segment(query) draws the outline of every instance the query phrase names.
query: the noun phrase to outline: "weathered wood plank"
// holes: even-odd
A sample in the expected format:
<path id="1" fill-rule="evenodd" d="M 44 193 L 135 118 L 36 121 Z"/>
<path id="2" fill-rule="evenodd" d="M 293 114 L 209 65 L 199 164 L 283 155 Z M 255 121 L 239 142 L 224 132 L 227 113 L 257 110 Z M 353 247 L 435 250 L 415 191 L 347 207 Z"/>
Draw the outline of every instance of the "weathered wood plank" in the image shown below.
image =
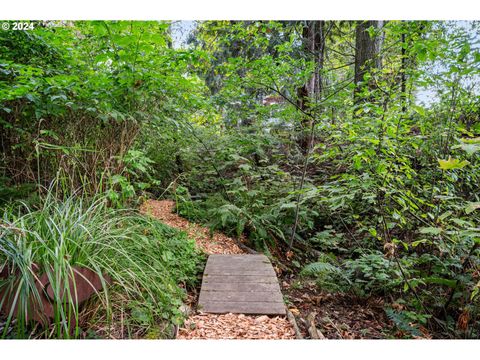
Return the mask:
<path id="1" fill-rule="evenodd" d="M 231 272 L 235 272 L 241 275 L 245 271 L 253 271 L 268 272 L 270 276 L 277 276 L 271 265 L 263 265 L 259 266 L 253 265 L 242 265 L 234 266 L 236 265 L 220 266 L 216 264 L 208 266 L 204 269 L 204 273 L 211 274 L 216 273 L 220 271 Z"/>
<path id="2" fill-rule="evenodd" d="M 271 264 L 263 261 L 261 262 L 258 261 L 248 262 L 241 261 L 227 262 L 212 261 L 207 263 L 206 268 L 213 268 L 220 267 L 227 268 L 236 267 L 234 268 L 241 267 L 252 267 L 267 268 L 271 268 L 272 266 Z"/>
<path id="3" fill-rule="evenodd" d="M 219 275 L 212 275 L 204 274 L 204 282 L 214 282 L 221 283 L 219 282 L 228 283 L 277 283 L 277 279 L 275 277 L 263 275 L 225 275 L 227 276 Z"/>
<path id="4" fill-rule="evenodd" d="M 211 261 L 220 262 L 266 262 L 270 263 L 269 258 L 264 255 L 226 255 L 229 257 L 227 258 L 223 255 L 214 254 L 209 256 L 209 259 L 211 259 Z"/>
<path id="5" fill-rule="evenodd" d="M 208 261 L 206 266 L 210 266 L 214 264 L 216 266 L 241 266 L 239 265 L 248 266 L 271 266 L 271 263 L 267 260 L 263 260 L 257 259 L 259 260 L 234 260 L 230 261 L 222 260 L 218 260 Z"/>
<path id="6" fill-rule="evenodd" d="M 209 259 L 216 260 L 224 260 L 228 261 L 237 260 L 246 260 L 259 259 L 263 259 L 269 261 L 268 257 L 266 255 L 260 254 L 234 254 L 230 255 L 216 254 L 211 254 L 210 256 L 209 254 Z"/>
<path id="7" fill-rule="evenodd" d="M 258 283 L 254 284 L 250 283 L 216 283 L 214 282 L 210 283 L 204 282 L 201 287 L 201 291 L 236 291 L 243 292 L 272 291 L 276 291 L 280 292 L 280 288 L 278 283 Z"/>
<path id="8" fill-rule="evenodd" d="M 268 258 L 263 255 L 210 255 L 205 270 L 199 300 L 199 306 L 202 311 L 214 313 L 223 313 L 268 314 L 285 315 L 285 307 L 283 299 L 275 272 Z"/>
<path id="9" fill-rule="evenodd" d="M 209 302 L 201 304 L 201 310 L 205 312 L 212 313 L 232 313 L 255 314 L 278 315 L 285 315 L 286 313 L 285 307 L 283 303 L 275 303 L 253 302 Z"/>
<path id="10" fill-rule="evenodd" d="M 283 303 L 283 299 L 279 291 L 255 291 L 251 292 L 233 291 L 209 291 L 203 290 L 200 295 L 199 302 L 203 303 L 212 302 L 224 302 L 228 301 L 239 302 L 254 302 L 277 303 Z"/>
<path id="11" fill-rule="evenodd" d="M 235 271 L 234 269 L 230 269 L 225 271 L 217 270 L 210 272 L 210 271 L 203 276 L 248 276 L 255 277 L 253 276 L 260 277 L 270 277 L 275 276 L 275 272 L 274 271 L 266 270 L 265 271 L 253 269 L 251 270 L 245 270 L 241 272 Z"/>
<path id="12" fill-rule="evenodd" d="M 224 262 L 215 261 L 211 261 L 206 264 L 206 269 L 213 268 L 246 268 L 250 267 L 261 268 L 272 268 L 272 266 L 269 262 L 259 261 L 252 261 L 254 262 L 248 261 L 249 262 L 241 261 L 228 262 L 222 261 Z"/>
<path id="13" fill-rule="evenodd" d="M 226 266 L 213 265 L 209 265 L 204 269 L 204 274 L 211 275 L 253 275 L 257 275 L 277 276 L 271 265 L 263 265 L 259 266 L 245 265 L 234 266 L 230 265 Z"/>

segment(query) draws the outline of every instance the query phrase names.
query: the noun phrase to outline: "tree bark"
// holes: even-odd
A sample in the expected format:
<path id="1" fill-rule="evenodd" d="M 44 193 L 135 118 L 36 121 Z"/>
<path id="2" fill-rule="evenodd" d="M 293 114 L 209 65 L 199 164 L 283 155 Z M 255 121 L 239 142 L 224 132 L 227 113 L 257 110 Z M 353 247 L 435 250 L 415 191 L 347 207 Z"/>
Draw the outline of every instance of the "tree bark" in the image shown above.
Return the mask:
<path id="1" fill-rule="evenodd" d="M 364 100 L 369 100 L 363 98 L 360 94 L 365 87 L 364 80 L 365 74 L 375 69 L 381 69 L 381 62 L 380 51 L 383 40 L 383 36 L 378 35 L 378 31 L 383 27 L 383 21 L 364 21 L 359 23 L 356 28 L 355 62 L 355 74 L 354 79 L 355 83 L 354 98 L 354 103 L 357 104 Z M 374 85 L 370 82 L 368 85 L 369 89 L 374 89 Z M 369 28 L 375 30 L 375 34 L 371 34 Z"/>
<path id="2" fill-rule="evenodd" d="M 302 37 L 304 50 L 306 57 L 313 60 L 315 64 L 315 68 L 313 73 L 309 80 L 301 87 L 297 91 L 298 107 L 305 111 L 309 111 L 316 100 L 318 100 L 323 90 L 323 84 L 321 72 L 323 68 L 325 55 L 325 21 L 306 21 L 302 31 Z M 308 130 L 311 126 L 312 118 L 306 117 L 302 122 L 303 134 L 299 140 L 299 144 L 302 150 L 306 153 L 308 148 Z"/>

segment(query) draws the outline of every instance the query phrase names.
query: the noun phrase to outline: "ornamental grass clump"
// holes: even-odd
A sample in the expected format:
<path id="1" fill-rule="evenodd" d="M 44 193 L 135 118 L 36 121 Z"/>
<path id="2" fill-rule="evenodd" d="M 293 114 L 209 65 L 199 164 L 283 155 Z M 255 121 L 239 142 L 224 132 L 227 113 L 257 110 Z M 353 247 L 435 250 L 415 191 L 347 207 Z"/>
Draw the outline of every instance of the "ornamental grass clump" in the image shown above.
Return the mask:
<path id="1" fill-rule="evenodd" d="M 5 321 L 1 337 L 35 337 L 78 338 L 86 329 L 81 329 L 82 318 L 82 305 L 78 293 L 79 287 L 98 282 L 90 287 L 97 309 L 99 303 L 105 319 L 111 319 L 112 298 L 123 298 L 123 310 L 129 317 L 129 326 L 141 326 L 144 332 L 159 322 L 180 323 L 182 316 L 179 308 L 185 295 L 185 288 L 196 281 L 197 265 L 201 258 L 195 249 L 194 243 L 185 234 L 170 228 L 154 219 L 142 215 L 133 210 L 116 210 L 106 207 L 107 202 L 104 196 L 89 200 L 74 196 L 59 200 L 50 191 L 40 208 L 33 208 L 25 204 L 10 205 L 4 212 L 0 227 L 0 291 L 0 305 Z M 87 276 L 78 275 L 80 269 L 84 272 Z"/>

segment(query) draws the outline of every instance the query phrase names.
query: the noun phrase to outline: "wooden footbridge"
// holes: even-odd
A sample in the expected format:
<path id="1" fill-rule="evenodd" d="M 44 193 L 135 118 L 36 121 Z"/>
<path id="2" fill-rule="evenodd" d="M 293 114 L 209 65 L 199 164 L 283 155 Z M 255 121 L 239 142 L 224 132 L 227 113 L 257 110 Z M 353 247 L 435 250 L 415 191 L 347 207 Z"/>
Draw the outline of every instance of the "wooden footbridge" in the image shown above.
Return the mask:
<path id="1" fill-rule="evenodd" d="M 199 300 L 199 310 L 208 313 L 232 313 L 278 315 L 285 315 L 286 311 L 281 292 L 275 272 L 268 258 L 264 255 L 210 255 L 205 268 Z"/>

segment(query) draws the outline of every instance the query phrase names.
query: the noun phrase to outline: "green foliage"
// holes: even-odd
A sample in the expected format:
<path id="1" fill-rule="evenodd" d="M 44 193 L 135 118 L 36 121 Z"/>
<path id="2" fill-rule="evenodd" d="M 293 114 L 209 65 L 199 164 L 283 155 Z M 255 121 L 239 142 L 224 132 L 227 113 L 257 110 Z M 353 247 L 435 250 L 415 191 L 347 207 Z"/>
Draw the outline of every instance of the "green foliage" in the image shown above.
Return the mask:
<path id="1" fill-rule="evenodd" d="M 408 335 L 413 336 L 419 337 L 422 335 L 420 331 L 417 326 L 412 326 L 412 320 L 417 320 L 417 317 L 415 313 L 402 311 L 398 312 L 392 309 L 386 309 L 386 313 L 389 318 L 395 325 L 398 329 L 402 331 L 407 333 Z"/>
<path id="2" fill-rule="evenodd" d="M 158 185 L 159 182 L 153 178 L 151 174 L 153 161 L 145 155 L 142 151 L 130 149 L 121 160 L 124 168 L 123 173 L 114 175 L 108 177 L 109 185 L 106 194 L 112 205 L 116 207 L 121 207 L 126 205 L 137 199 L 137 194 L 143 194 L 153 185 Z"/>
<path id="3" fill-rule="evenodd" d="M 345 241 L 343 233 L 339 233 L 334 230 L 330 228 L 316 233 L 316 234 L 309 239 L 309 240 L 314 246 L 320 250 L 325 252 L 330 251 L 334 251 L 341 252 L 348 251 L 344 248 L 342 248 L 342 244 Z"/>
<path id="4" fill-rule="evenodd" d="M 351 286 L 351 280 L 345 273 L 341 266 L 339 266 L 338 262 L 333 256 L 322 255 L 317 262 L 311 263 L 305 266 L 302 270 L 300 274 L 307 277 L 315 278 L 318 285 L 321 289 L 329 291 L 340 292 L 348 291 Z"/>
<path id="5" fill-rule="evenodd" d="M 195 249 L 194 241 L 188 239 L 185 233 L 178 232 L 152 219 L 142 216 L 131 210 L 113 210 L 106 207 L 106 199 L 101 197 L 92 201 L 74 197 L 58 200 L 50 192 L 40 209 L 35 209 L 25 206 L 11 206 L 4 213 L 0 230 L 0 263 L 21 274 L 21 281 L 10 284 L 19 295 L 15 326 L 16 337 L 29 336 L 28 324 L 24 317 L 28 310 L 25 306 L 28 296 L 39 296 L 31 270 L 32 264 L 39 264 L 42 271 L 48 274 L 52 287 L 56 289 L 68 283 L 66 279 L 73 266 L 77 265 L 89 268 L 101 276 L 108 274 L 113 280 L 112 286 L 98 294 L 98 299 L 109 317 L 115 311 L 131 311 L 130 326 L 144 332 L 160 321 L 179 323 L 183 316 L 179 308 L 185 295 L 185 286 L 194 286 L 202 257 Z M 53 302 L 55 318 L 51 329 L 45 328 L 43 334 L 37 332 L 30 335 L 46 337 L 79 337 L 81 329 L 77 320 L 80 309 L 64 303 L 55 297 Z M 115 294 L 120 294 L 124 301 L 117 304 Z M 13 309 L 9 314 L 8 323 L 12 321 Z M 1 286 L 8 286 L 9 281 Z"/>
<path id="6" fill-rule="evenodd" d="M 8 184 L 10 183 L 9 179 L 4 178 L 0 178 L 0 207 L 10 202 L 18 199 L 27 200 L 35 202 L 35 184 L 29 183 L 21 184 L 17 186 L 12 186 Z"/>
<path id="7" fill-rule="evenodd" d="M 450 159 L 446 160 L 439 159 L 439 165 L 442 170 L 447 170 L 460 169 L 464 167 L 470 163 L 466 160 L 461 161 L 457 159 L 453 159 L 450 157 L 448 158 Z"/>
<path id="8" fill-rule="evenodd" d="M 351 278 L 354 285 L 361 293 L 385 293 L 393 287 L 398 286 L 401 281 L 400 274 L 396 265 L 391 260 L 387 260 L 381 252 L 374 252 L 370 254 L 363 254 L 358 258 L 354 260 L 347 260 L 345 263 L 346 274 Z"/>
<path id="9" fill-rule="evenodd" d="M 33 181 L 45 186 L 61 171 L 68 179 L 70 188 L 92 194 L 111 186 L 116 189 L 108 194 L 113 202 L 121 202 L 131 198 L 134 192 L 145 190 L 146 183 L 156 184 L 145 174 L 152 163 L 147 160 L 151 154 L 146 154 L 142 148 L 134 149 L 137 138 L 142 142 L 143 131 L 157 130 L 159 114 L 168 117 L 184 103 L 192 106 L 202 87 L 194 76 L 184 76 L 191 61 L 199 61 L 200 54 L 177 51 L 169 47 L 168 22 L 152 22 L 118 21 L 58 22 L 50 21 L 43 26 L 38 22 L 33 31 L 3 31 L 0 37 L 1 60 L 0 65 L 0 122 L 2 150 L 2 172 L 9 181 L 8 186 Z M 116 178 L 109 182 L 104 180 L 105 173 Z M 185 96 L 187 88 L 191 96 Z"/>
<path id="10" fill-rule="evenodd" d="M 400 275 L 395 266 L 392 262 L 385 259 L 381 253 L 372 253 L 370 254 L 363 254 L 354 260 L 351 259 L 341 262 L 337 258 L 330 255 L 322 255 L 319 261 L 311 263 L 305 266 L 301 273 L 305 276 L 311 277 L 315 279 L 321 288 L 333 291 L 352 292 L 359 296 L 366 296 L 374 294 L 381 294 L 385 293 L 401 283 Z"/>
<path id="11" fill-rule="evenodd" d="M 238 131 L 232 131 L 231 135 L 219 139 L 207 138 L 210 146 L 217 148 L 214 154 L 208 151 L 190 151 L 183 157 L 187 167 L 193 166 L 184 183 L 190 194 L 194 195 L 199 199 L 192 202 L 189 195 L 186 199 L 175 195 L 180 202 L 179 208 L 181 213 L 193 220 L 209 223 L 212 227 L 237 236 L 245 232 L 254 248 L 264 249 L 281 244 L 286 244 L 295 218 L 296 198 L 298 192 L 294 190 L 296 179 L 281 169 L 282 164 L 273 163 L 282 159 L 283 154 L 276 148 L 281 145 L 280 140 L 268 133 L 252 134 L 250 129 L 245 129 L 245 136 L 239 136 Z M 302 207 L 299 216 L 300 223 L 308 229 L 312 229 L 314 216 L 318 215 L 314 209 Z M 301 190 L 306 204 L 315 195 L 314 187 Z M 302 235 L 297 234 L 297 239 Z"/>

